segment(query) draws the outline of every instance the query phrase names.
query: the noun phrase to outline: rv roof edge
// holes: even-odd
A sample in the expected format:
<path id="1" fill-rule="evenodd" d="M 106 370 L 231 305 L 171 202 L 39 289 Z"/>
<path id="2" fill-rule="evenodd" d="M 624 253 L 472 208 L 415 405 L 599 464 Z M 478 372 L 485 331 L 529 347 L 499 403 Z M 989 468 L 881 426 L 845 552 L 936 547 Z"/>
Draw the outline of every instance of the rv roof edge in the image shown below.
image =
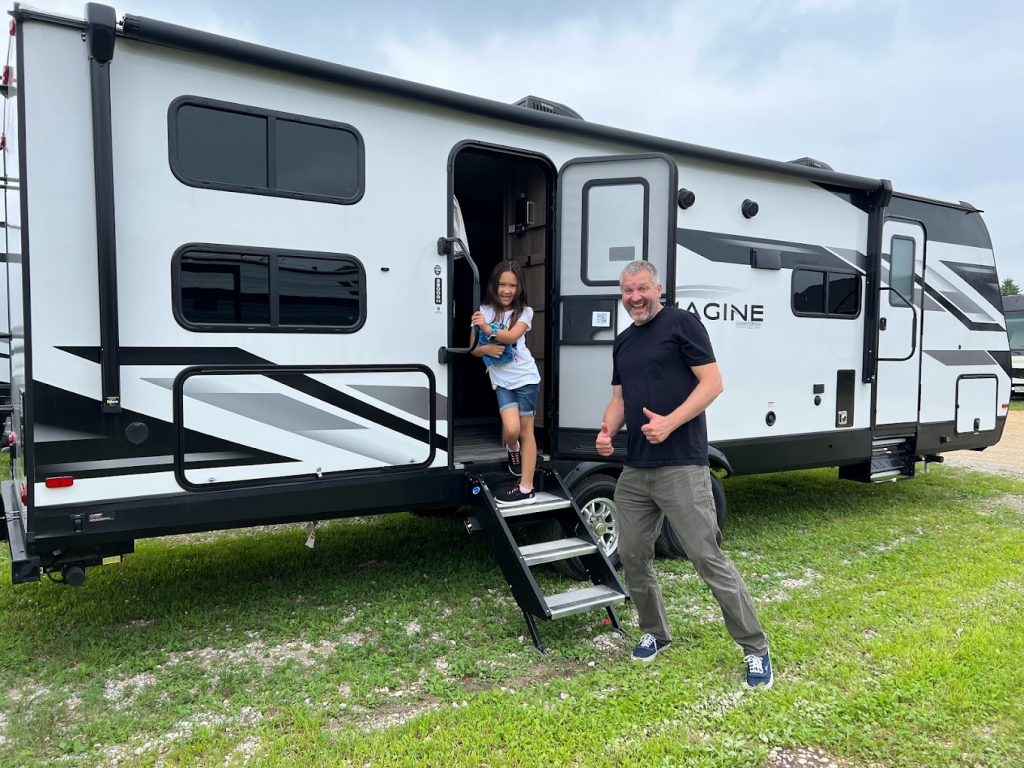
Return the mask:
<path id="1" fill-rule="evenodd" d="M 449 108 L 511 122 L 638 145 L 651 150 L 789 176 L 857 191 L 873 192 L 883 187 L 880 179 L 841 173 L 692 144 L 534 110 L 383 75 L 145 17 L 126 13 L 121 34 L 129 39 L 220 57 L 330 82 L 351 85 L 406 98 L 438 104 Z"/>

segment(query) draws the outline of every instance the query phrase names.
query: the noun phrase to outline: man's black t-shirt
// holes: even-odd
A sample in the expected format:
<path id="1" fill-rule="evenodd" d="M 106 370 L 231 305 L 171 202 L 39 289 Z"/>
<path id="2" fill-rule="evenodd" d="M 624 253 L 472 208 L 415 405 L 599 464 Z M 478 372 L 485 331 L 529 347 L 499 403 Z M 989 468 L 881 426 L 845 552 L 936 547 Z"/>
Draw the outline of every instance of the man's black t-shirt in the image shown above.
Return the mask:
<path id="1" fill-rule="evenodd" d="M 705 417 L 703 413 L 675 430 L 663 444 L 651 445 L 645 438 L 640 428 L 650 420 L 643 413 L 643 407 L 664 417 L 688 398 L 698 382 L 690 367 L 713 363 L 715 359 L 708 333 L 694 313 L 666 306 L 644 325 L 632 325 L 619 335 L 614 343 L 612 385 L 622 385 L 627 433 L 627 451 L 625 464 L 634 467 L 652 467 L 672 465 L 708 465 L 708 447 Z"/>

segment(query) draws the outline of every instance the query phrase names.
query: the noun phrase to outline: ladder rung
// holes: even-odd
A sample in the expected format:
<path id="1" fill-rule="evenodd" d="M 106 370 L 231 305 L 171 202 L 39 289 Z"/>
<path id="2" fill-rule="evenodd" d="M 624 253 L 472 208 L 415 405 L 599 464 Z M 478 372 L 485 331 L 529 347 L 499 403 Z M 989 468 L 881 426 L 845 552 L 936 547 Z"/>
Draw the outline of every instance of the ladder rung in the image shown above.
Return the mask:
<path id="1" fill-rule="evenodd" d="M 878 447 L 906 444 L 907 440 L 908 439 L 900 437 L 901 438 L 890 438 L 874 439 L 872 442 L 872 446 L 877 448 Z"/>
<path id="2" fill-rule="evenodd" d="M 563 539 L 547 541 L 521 547 L 520 551 L 526 563 L 531 566 L 539 564 L 558 561 L 593 553 L 598 549 L 595 545 L 576 537 Z"/>
<path id="3" fill-rule="evenodd" d="M 893 469 L 885 471 L 870 474 L 870 478 L 872 481 L 876 481 L 888 479 L 899 476 L 903 474 L 900 469 Z"/>
<path id="4" fill-rule="evenodd" d="M 552 618 L 559 618 L 600 607 L 625 603 L 625 595 L 604 585 L 596 585 L 587 588 L 569 591 L 545 597 L 545 601 L 551 613 Z"/>
<path id="5" fill-rule="evenodd" d="M 570 507 L 571 503 L 568 499 L 545 492 L 541 492 L 536 494 L 533 500 L 529 503 L 512 506 L 498 503 L 498 510 L 504 518 L 526 515 L 550 511 Z"/>

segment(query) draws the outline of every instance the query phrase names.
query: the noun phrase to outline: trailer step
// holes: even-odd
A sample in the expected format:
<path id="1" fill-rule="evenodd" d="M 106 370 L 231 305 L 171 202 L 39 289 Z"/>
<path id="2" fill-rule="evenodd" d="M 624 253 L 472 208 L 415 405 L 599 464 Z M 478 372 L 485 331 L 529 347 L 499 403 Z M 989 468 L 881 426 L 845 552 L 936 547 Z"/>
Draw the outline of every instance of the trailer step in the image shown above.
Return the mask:
<path id="1" fill-rule="evenodd" d="M 532 566 L 544 563 L 555 562 L 596 552 L 597 546 L 577 537 L 548 541 L 520 547 L 520 552 L 528 566 Z"/>
<path id="2" fill-rule="evenodd" d="M 600 607 L 604 607 L 625 603 L 625 594 L 603 585 L 596 585 L 589 587 L 546 596 L 545 600 L 553 618 L 560 618 Z"/>
<path id="3" fill-rule="evenodd" d="M 552 511 L 570 507 L 571 503 L 568 499 L 545 492 L 535 493 L 534 499 L 527 503 L 512 505 L 497 502 L 498 509 L 502 516 L 506 518 Z"/>
<path id="4" fill-rule="evenodd" d="M 861 463 L 839 467 L 839 478 L 871 483 L 890 482 L 912 478 L 915 474 L 917 435 L 889 435 L 873 437 L 870 457 Z"/>
<path id="5" fill-rule="evenodd" d="M 541 464 L 536 474 L 537 494 L 528 504 L 504 505 L 497 500 L 495 491 L 510 482 L 508 473 L 496 471 L 478 474 L 467 473 L 474 513 L 466 522 L 467 531 L 484 533 L 523 616 L 534 643 L 541 652 L 545 651 L 534 617 L 549 620 L 598 608 L 607 610 L 611 625 L 616 631 L 624 632 L 614 607 L 628 600 L 628 592 L 608 558 L 592 526 L 556 472 Z M 533 566 L 567 560 L 578 557 L 580 566 L 592 583 L 589 587 L 552 595 L 544 595 L 532 571 Z M 517 541 L 515 532 L 527 529 L 518 523 L 536 520 L 554 524 L 563 538 L 521 545 Z"/>

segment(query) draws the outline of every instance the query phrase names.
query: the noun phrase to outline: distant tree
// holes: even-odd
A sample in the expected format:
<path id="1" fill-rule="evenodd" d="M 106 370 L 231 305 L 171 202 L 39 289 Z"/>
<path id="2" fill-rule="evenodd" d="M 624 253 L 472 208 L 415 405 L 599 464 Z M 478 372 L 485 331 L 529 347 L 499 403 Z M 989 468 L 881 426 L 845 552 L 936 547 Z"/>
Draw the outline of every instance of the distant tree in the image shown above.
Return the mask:
<path id="1" fill-rule="evenodd" d="M 1001 287 L 1001 294 L 1004 296 L 1011 296 L 1020 294 L 1020 288 L 1016 282 L 1011 278 L 1008 277 L 1003 280 Z"/>

